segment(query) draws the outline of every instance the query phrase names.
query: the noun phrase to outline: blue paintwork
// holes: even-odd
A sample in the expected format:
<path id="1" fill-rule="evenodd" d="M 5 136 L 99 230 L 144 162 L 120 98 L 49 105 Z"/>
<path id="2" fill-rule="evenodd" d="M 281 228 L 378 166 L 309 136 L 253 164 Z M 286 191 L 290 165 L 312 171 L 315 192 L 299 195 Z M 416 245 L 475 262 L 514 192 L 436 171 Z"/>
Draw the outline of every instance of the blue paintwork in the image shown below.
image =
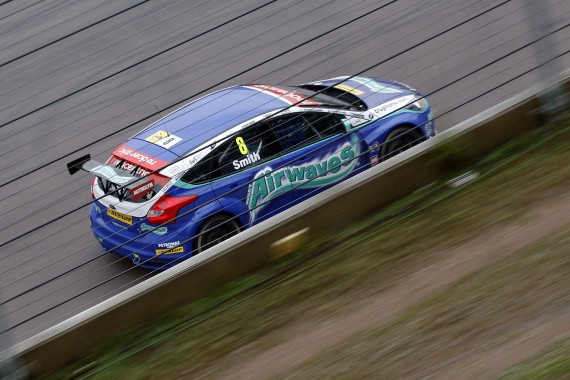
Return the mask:
<path id="1" fill-rule="evenodd" d="M 102 204 L 95 202 L 90 211 L 93 232 L 104 249 L 129 257 L 135 264 L 146 267 L 163 269 L 191 256 L 193 248 L 193 239 L 206 219 L 221 212 L 235 217 L 244 230 L 368 168 L 381 160 L 381 145 L 391 131 L 398 126 L 405 125 L 416 127 L 426 139 L 435 135 L 430 107 L 420 111 L 401 110 L 382 119 L 355 126 L 345 125 L 348 134 L 341 133 L 272 159 L 252 163 L 245 169 L 204 184 L 189 184 L 179 180 L 165 192 L 171 196 L 198 195 L 197 201 L 180 209 L 176 222 L 164 226 L 165 230 L 150 224 L 146 218 L 133 218 L 133 223 L 129 226 L 106 215 L 106 210 Z M 282 108 L 287 105 L 278 99 L 255 90 L 242 87 L 233 87 L 207 96 L 176 111 L 162 122 L 156 123 L 127 142 L 127 146 L 165 161 L 171 161 L 196 146 L 236 125 L 266 112 Z M 348 80 L 345 85 L 361 90 L 369 108 L 398 97 L 418 93 L 396 82 L 376 81 L 368 86 L 362 84 L 362 80 Z M 168 125 L 168 132 L 184 138 L 186 143 L 177 145 L 169 151 L 143 140 L 158 130 L 164 130 L 163 123 Z M 156 255 L 159 244 L 173 243 L 184 248 L 184 253 L 163 255 Z M 339 80 L 313 82 L 328 85 Z M 376 86 L 386 86 L 390 89 L 383 93 Z M 327 170 L 316 177 L 317 170 Z M 154 232 L 148 232 L 153 228 L 159 228 Z"/>
<path id="2" fill-rule="evenodd" d="M 174 153 L 181 156 L 198 146 L 234 126 L 249 120 L 264 113 L 277 110 L 287 106 L 287 103 L 275 97 L 253 89 L 241 86 L 235 86 L 215 92 L 193 102 L 177 110 L 161 120 L 156 122 L 133 137 L 143 141 L 150 149 L 152 145 L 143 140 L 161 130 L 180 137 L 184 140 L 169 149 Z M 145 147 L 141 151 L 146 152 Z"/>
<path id="3" fill-rule="evenodd" d="M 170 162 L 180 157 L 172 151 L 163 148 L 154 144 L 134 138 L 127 141 L 124 145 L 129 148 L 133 149 L 137 151 L 145 154 L 154 158 L 157 158 L 161 160 L 166 162 Z"/>

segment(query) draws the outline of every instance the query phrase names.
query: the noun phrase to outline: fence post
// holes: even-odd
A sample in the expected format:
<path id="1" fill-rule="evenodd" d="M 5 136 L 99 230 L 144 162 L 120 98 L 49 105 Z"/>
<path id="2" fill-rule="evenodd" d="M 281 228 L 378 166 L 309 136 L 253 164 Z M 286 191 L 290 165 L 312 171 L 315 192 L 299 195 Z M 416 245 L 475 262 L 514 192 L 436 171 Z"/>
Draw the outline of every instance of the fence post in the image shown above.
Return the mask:
<path id="1" fill-rule="evenodd" d="M 547 34 L 554 30 L 554 22 L 551 14 L 550 1 L 546 0 L 525 0 L 525 8 L 529 18 L 530 32 L 530 37 L 534 40 L 540 39 L 535 45 L 534 49 L 537 60 L 539 75 L 542 84 L 547 87 L 540 96 L 541 104 L 540 113 L 547 118 L 551 118 L 559 115 L 562 110 L 566 108 L 568 100 L 559 82 L 559 76 L 563 71 L 560 65 L 560 61 L 555 58 L 559 53 L 557 44 L 552 36 L 547 36 Z"/>

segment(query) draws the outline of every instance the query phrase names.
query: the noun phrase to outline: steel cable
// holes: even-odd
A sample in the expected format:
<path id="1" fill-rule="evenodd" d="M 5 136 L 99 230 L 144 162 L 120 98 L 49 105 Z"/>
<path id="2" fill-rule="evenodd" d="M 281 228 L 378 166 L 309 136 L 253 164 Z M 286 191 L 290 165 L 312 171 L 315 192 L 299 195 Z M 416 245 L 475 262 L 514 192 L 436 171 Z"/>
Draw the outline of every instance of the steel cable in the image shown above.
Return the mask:
<path id="1" fill-rule="evenodd" d="M 14 193 L 10 194 L 9 194 L 6 199 L 11 197 L 15 195 Z M 362 42 L 356 45 L 354 46 L 358 46 L 366 42 Z M 39 197 L 37 198 L 31 199 L 30 202 L 34 200 L 39 199 Z M 328 46 L 332 45 L 332 43 L 330 44 L 325 45 L 325 48 Z M 117 101 L 121 101 L 125 99 L 126 98 L 122 98 Z M 7 154 L 11 152 L 12 151 L 9 151 L 7 152 L 3 154 Z M 98 152 L 94 154 L 96 155 L 102 152 Z M 71 138 L 76 136 L 78 135 L 74 135 L 69 138 Z M 61 185 L 60 188 L 64 186 L 67 186 L 65 185 Z M 317 51 L 321 51 L 323 48 L 322 48 Z M 18 147 L 14 149 L 17 149 L 22 147 Z M 38 153 L 34 153 L 35 156 Z M 355 32 L 350 35 L 356 33 L 358 32 Z M 204 77 L 202 76 L 197 79 Z M 51 191 L 56 190 L 58 189 L 54 189 Z M 264 47 L 265 47 L 269 45 L 265 45 Z M 62 199 L 59 201 L 63 201 L 63 199 Z M 127 112 L 129 111 L 131 110 L 127 110 Z M 60 128 L 58 126 L 58 128 L 56 130 Z M 272 30 L 273 28 L 269 29 Z M 30 158 L 33 157 L 32 155 Z M 420 1 L 425 1 L 423 0 L 422 0 Z M 429 25 L 434 25 L 432 24 L 431 24 Z M 170 77 L 168 78 L 173 78 L 171 77 Z M 3 215 L 6 213 L 2 214 Z M 424 29 L 423 27 L 422 29 Z M 205 62 L 204 60 L 203 62 Z M 60 173 L 59 171 L 58 173 Z M 81 180 L 80 178 L 79 180 Z"/>
<path id="2" fill-rule="evenodd" d="M 129 11 L 141 5 L 150 1 L 151 0 L 141 0 L 140 2 L 104 18 L 97 21 L 64 36 L 58 38 L 50 42 L 39 47 L 33 49 L 27 52 L 0 64 L 0 68 L 23 58 L 39 51 L 45 48 L 55 44 L 90 28 L 104 22 L 109 20 L 119 15 Z"/>
<path id="3" fill-rule="evenodd" d="M 500 3 L 476 15 L 469 18 L 454 26 L 436 34 L 419 43 L 417 43 L 410 47 L 405 49 L 394 55 L 362 70 L 353 76 L 359 75 L 378 66 L 419 46 L 424 43 L 432 40 L 448 32 L 457 28 L 482 15 L 486 14 L 499 7 L 510 2 L 512 0 L 505 0 Z M 71 211 L 69 211 L 47 222 L 45 222 L 33 229 L 18 235 L 0 244 L 0 247 L 4 246 L 30 233 L 66 216 L 80 208 L 85 206 L 85 204 Z M 164 167 L 149 174 L 157 172 L 181 160 L 175 160 Z M 262 63 L 255 66 L 256 67 L 270 60 L 267 60 Z M 349 23 L 348 22 L 341 25 L 341 27 Z M 286 108 L 289 108 L 298 104 L 295 104 Z M 308 40 L 311 41 L 318 37 Z M 345 81 L 351 78 L 350 77 L 344 80 Z M 338 26 L 334 29 L 340 28 Z M 394 0 L 391 2 L 398 1 Z M 293 48 L 289 50 L 296 49 Z"/>
<path id="4" fill-rule="evenodd" d="M 103 281 L 97 285 L 93 286 L 88 289 L 83 291 L 67 300 L 51 307 L 36 315 L 18 323 L 5 331 L 8 331 L 21 325 L 51 310 L 64 304 L 69 301 L 78 297 L 114 279 L 131 270 L 136 267 L 132 267 L 115 275 L 108 279 Z M 447 111 L 445 112 L 447 113 L 451 112 L 456 109 L 464 106 L 488 93 L 489 93 L 531 72 L 538 67 L 534 67 L 510 79 L 506 82 L 504 82 L 481 94 Z M 568 53 L 568 51 L 553 58 L 554 59 L 559 58 L 559 57 Z M 186 241 L 182 242 L 181 244 L 187 243 L 189 241 L 195 238 L 194 236 Z M 440 117 L 444 115 L 442 114 L 437 116 Z M 547 64 L 547 62 L 543 64 Z M 153 272 L 157 270 L 155 269 Z"/>
<path id="5" fill-rule="evenodd" d="M 225 22 L 198 34 L 190 38 L 176 44 L 157 53 L 155 53 L 141 61 L 137 62 L 93 82 L 45 104 L 35 109 L 1 124 L 0 123 L 0 128 L 12 123 L 41 110 L 81 92 L 93 86 L 116 76 L 137 66 L 187 43 L 215 30 L 267 6 L 277 1 L 278 0 L 271 0 L 259 6 L 258 6 L 251 10 L 240 15 L 236 16 Z"/>

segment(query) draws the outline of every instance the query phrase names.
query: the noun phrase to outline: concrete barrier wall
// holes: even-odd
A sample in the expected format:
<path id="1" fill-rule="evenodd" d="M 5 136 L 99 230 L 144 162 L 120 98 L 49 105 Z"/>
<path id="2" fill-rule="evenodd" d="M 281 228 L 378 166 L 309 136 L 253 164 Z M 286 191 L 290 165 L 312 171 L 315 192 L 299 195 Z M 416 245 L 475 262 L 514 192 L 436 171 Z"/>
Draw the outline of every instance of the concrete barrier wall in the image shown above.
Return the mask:
<path id="1" fill-rule="evenodd" d="M 224 242 L 208 251 L 146 281 L 15 346 L 10 354 L 20 356 L 34 374 L 47 374 L 84 355 L 113 335 L 156 320 L 168 313 L 203 297 L 219 286 L 264 266 L 270 259 L 270 247 L 272 243 L 306 227 L 314 233 L 325 231 L 332 236 L 356 221 L 369 216 L 385 206 L 432 182 L 456 166 L 470 163 L 513 138 L 533 129 L 539 123 L 537 111 L 539 104 L 537 97 L 538 90 L 534 89 L 507 101 L 471 119 L 400 155 L 342 183 Z M 570 93 L 570 82 L 565 81 L 566 90 Z"/>

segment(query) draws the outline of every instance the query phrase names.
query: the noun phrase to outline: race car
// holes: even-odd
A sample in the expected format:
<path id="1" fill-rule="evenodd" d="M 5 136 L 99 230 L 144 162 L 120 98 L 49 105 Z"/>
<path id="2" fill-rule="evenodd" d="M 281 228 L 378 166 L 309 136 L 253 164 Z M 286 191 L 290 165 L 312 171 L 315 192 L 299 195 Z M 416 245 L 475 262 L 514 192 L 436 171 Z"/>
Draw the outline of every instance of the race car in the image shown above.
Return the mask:
<path id="1" fill-rule="evenodd" d="M 435 135 L 432 111 L 424 95 L 405 84 L 374 78 L 353 76 L 335 78 L 293 86 L 254 84 L 235 86 L 217 91 L 187 104 L 155 122 L 118 147 L 104 164 L 95 161 L 88 155 L 68 163 L 71 175 L 81 169 L 94 174 L 91 186 L 92 204 L 90 211 L 92 232 L 104 250 L 127 257 L 136 265 L 149 268 L 166 269 L 336 184 L 369 168 L 394 155 Z"/>

